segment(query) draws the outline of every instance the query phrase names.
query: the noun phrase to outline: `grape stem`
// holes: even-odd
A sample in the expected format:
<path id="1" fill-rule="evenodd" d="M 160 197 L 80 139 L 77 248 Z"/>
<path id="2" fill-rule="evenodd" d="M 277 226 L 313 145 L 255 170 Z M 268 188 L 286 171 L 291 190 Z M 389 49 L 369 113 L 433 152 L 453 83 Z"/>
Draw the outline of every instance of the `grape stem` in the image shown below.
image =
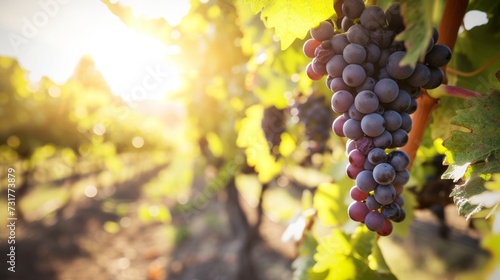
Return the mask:
<path id="1" fill-rule="evenodd" d="M 463 77 L 472 77 L 477 75 L 481 72 L 483 71 L 492 64 L 497 61 L 500 60 L 500 54 L 499 54 L 490 59 L 485 63 L 477 69 L 473 71 L 469 72 L 465 72 L 449 67 L 448 67 L 447 71 L 450 75 L 451 74 Z"/>
<path id="2" fill-rule="evenodd" d="M 417 98 L 418 106 L 417 111 L 412 115 L 413 127 L 409 135 L 409 141 L 402 149 L 410 156 L 410 166 L 407 168 L 410 170 L 412 166 L 419 146 L 422 141 L 424 134 L 430 120 L 431 115 L 437 104 L 438 100 L 428 95 L 427 91 L 423 89 L 421 97 Z M 468 0 L 458 0 L 454 1 L 446 1 L 444 11 L 438 31 L 440 35 L 437 43 L 447 45 L 452 51 L 455 44 L 460 26 L 461 26 L 466 10 L 468 4 Z M 445 74 L 443 84 L 447 84 L 446 67 L 445 65 L 442 69 Z"/>

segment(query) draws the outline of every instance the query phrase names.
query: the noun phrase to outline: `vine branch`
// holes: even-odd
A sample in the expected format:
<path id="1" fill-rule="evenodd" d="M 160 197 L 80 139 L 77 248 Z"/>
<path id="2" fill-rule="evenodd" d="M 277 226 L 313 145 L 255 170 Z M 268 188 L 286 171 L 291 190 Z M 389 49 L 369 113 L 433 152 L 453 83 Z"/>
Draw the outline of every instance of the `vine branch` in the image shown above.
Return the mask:
<path id="1" fill-rule="evenodd" d="M 465 72 L 449 67 L 447 68 L 448 73 L 463 77 L 472 77 L 479 74 L 479 73 L 483 71 L 496 61 L 500 60 L 500 54 L 499 54 L 490 59 L 485 63 L 475 70 L 470 72 Z"/>
<path id="2" fill-rule="evenodd" d="M 412 167 L 416 154 L 421 142 L 433 111 L 437 104 L 438 100 L 429 96 L 426 90 L 422 90 L 422 95 L 417 99 L 418 105 L 417 111 L 412 115 L 413 127 L 409 135 L 409 141 L 404 147 L 400 148 L 410 156 L 410 163 L 409 170 Z M 444 11 L 438 31 L 440 36 L 437 43 L 447 45 L 452 51 L 455 44 L 460 26 L 464 17 L 468 3 L 468 0 L 458 0 L 454 1 L 447 1 L 445 5 Z M 445 74 L 443 84 L 447 84 L 446 65 L 441 68 Z"/>

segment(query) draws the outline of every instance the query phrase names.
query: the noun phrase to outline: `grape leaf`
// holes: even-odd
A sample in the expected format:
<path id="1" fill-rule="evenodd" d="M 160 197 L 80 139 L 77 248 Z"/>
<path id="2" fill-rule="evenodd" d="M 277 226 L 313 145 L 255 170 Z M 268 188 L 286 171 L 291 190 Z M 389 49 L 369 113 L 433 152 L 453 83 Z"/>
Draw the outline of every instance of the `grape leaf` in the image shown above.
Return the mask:
<path id="1" fill-rule="evenodd" d="M 316 26 L 322 21 L 327 19 L 333 15 L 334 11 L 332 1 L 324 0 L 311 1 L 295 0 L 248 0 L 245 2 L 250 3 L 253 13 L 261 12 L 261 17 L 267 28 L 274 28 L 276 35 L 281 41 L 281 46 L 282 50 L 288 48 L 293 42 L 297 38 L 303 39 L 307 34 L 310 29 Z"/>
<path id="2" fill-rule="evenodd" d="M 450 165 L 447 171 L 443 175 L 443 179 L 452 179 L 457 180 L 462 176 L 464 182 L 456 186 L 451 194 L 454 198 L 456 204 L 461 215 L 467 215 L 468 218 L 478 213 L 485 208 L 484 203 L 477 203 L 477 195 L 483 193 L 486 189 L 484 185 L 489 178 L 488 174 L 500 172 L 500 131 L 498 128 L 500 125 L 500 91 L 494 91 L 490 94 L 482 97 L 469 100 L 470 108 L 457 111 L 457 115 L 451 119 L 451 123 L 469 129 L 469 132 L 461 131 L 452 131 L 450 136 L 443 144 L 448 150 L 446 160 Z M 476 196 L 474 203 L 471 203 L 470 198 Z"/>
<path id="3" fill-rule="evenodd" d="M 376 237 L 375 233 L 370 231 L 364 226 L 359 226 L 351 236 L 346 235 L 336 228 L 330 236 L 321 241 L 318 247 L 317 252 L 314 257 L 316 263 L 313 268 L 313 271 L 318 273 L 328 271 L 328 276 L 324 279 L 365 279 L 369 280 L 374 279 L 396 279 L 391 273 L 380 273 L 371 269 L 368 264 L 368 259 L 373 247 L 373 241 Z"/>
<path id="4" fill-rule="evenodd" d="M 346 177 L 347 178 L 335 184 L 331 183 L 323 183 L 319 185 L 313 199 L 314 208 L 318 211 L 318 216 L 324 225 L 335 226 L 343 225 L 347 220 L 347 207 L 344 202 L 344 199 L 348 194 L 353 181 Z"/>
<path id="5" fill-rule="evenodd" d="M 424 59 L 432 34 L 433 1 L 423 1 L 405 0 L 407 1 L 402 1 L 401 10 L 405 23 L 406 27 L 404 31 L 396 36 L 395 40 L 404 41 L 405 46 L 408 50 L 407 53 L 401 62 L 402 65 L 410 65 L 414 66 L 417 62 Z"/>

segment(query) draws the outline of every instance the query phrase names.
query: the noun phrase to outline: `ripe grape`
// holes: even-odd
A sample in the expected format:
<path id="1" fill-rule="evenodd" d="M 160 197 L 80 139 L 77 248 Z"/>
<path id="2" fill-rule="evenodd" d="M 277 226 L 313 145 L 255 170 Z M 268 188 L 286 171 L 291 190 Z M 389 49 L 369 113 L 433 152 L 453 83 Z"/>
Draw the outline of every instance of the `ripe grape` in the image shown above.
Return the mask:
<path id="1" fill-rule="evenodd" d="M 326 67 L 327 74 L 333 77 L 341 77 L 344 70 L 348 64 L 344 59 L 342 55 L 335 55 L 327 62 Z"/>
<path id="2" fill-rule="evenodd" d="M 344 48 L 343 55 L 345 61 L 350 64 L 361 64 L 365 61 L 366 57 L 366 51 L 364 47 L 362 45 L 354 43 L 351 43 Z"/>
<path id="3" fill-rule="evenodd" d="M 332 129 L 334 133 L 338 136 L 342 137 L 346 137 L 345 136 L 343 132 L 343 128 L 344 124 L 347 120 L 343 115 L 339 115 L 334 121 L 332 125 Z"/>
<path id="4" fill-rule="evenodd" d="M 433 89 L 438 87 L 443 82 L 444 78 L 444 73 L 441 68 L 435 67 L 429 67 L 431 74 L 429 81 L 423 86 L 423 88 L 428 89 Z"/>
<path id="5" fill-rule="evenodd" d="M 384 149 L 389 147 L 392 145 L 392 141 L 393 141 L 391 133 L 387 131 L 384 131 L 382 134 L 374 138 L 373 139 L 373 145 L 376 147 Z"/>
<path id="6" fill-rule="evenodd" d="M 407 153 L 403 151 L 399 150 L 394 150 L 388 154 L 388 158 L 387 162 L 393 167 L 395 171 L 403 171 L 407 169 L 409 165 L 410 161 L 410 159 Z"/>
<path id="7" fill-rule="evenodd" d="M 321 44 L 321 42 L 314 39 L 310 39 L 306 41 L 303 46 L 303 51 L 306 56 L 310 58 L 314 58 L 315 56 L 315 51 L 317 47 Z"/>
<path id="8" fill-rule="evenodd" d="M 379 100 L 373 91 L 362 91 L 356 95 L 354 103 L 357 110 L 362 113 L 365 114 L 369 114 L 374 112 L 378 109 L 379 105 Z"/>
<path id="9" fill-rule="evenodd" d="M 370 43 L 370 39 L 368 31 L 361 25 L 357 24 L 350 27 L 347 32 L 347 38 L 350 43 L 355 43 L 360 44 L 364 46 L 368 45 Z"/>
<path id="10" fill-rule="evenodd" d="M 342 73 L 342 77 L 344 81 L 347 85 L 352 87 L 356 87 L 362 84 L 366 77 L 366 73 L 362 66 L 361 66 L 357 64 L 348 64 L 344 69 Z"/>
<path id="11" fill-rule="evenodd" d="M 348 155 L 348 157 L 350 164 L 357 166 L 362 167 L 366 159 L 366 155 L 363 154 L 356 149 L 353 149 Z"/>
<path id="12" fill-rule="evenodd" d="M 390 164 L 386 163 L 381 163 L 376 165 L 373 171 L 373 176 L 376 182 L 379 184 L 383 185 L 387 185 L 392 183 L 396 175 L 396 171 L 394 169 Z"/>
<path id="13" fill-rule="evenodd" d="M 364 3 L 362 0 L 345 0 L 342 6 L 342 11 L 346 17 L 352 20 L 359 18 L 365 8 Z"/>
<path id="14" fill-rule="evenodd" d="M 374 148 L 368 153 L 367 158 L 371 164 L 375 165 L 386 162 L 387 160 L 387 155 L 383 149 L 379 148 Z"/>
<path id="15" fill-rule="evenodd" d="M 383 115 L 383 117 L 385 121 L 385 126 L 386 130 L 390 131 L 394 131 L 400 128 L 402 124 L 402 119 L 401 114 L 396 111 L 392 110 L 386 110 Z"/>
<path id="16" fill-rule="evenodd" d="M 343 130 L 343 134 L 347 137 L 351 139 L 356 140 L 363 136 L 363 132 L 361 128 L 361 122 L 353 119 L 349 119 L 344 123 Z"/>
<path id="17" fill-rule="evenodd" d="M 327 21 L 322 21 L 316 28 L 312 28 L 310 31 L 311 37 L 316 40 L 320 42 L 324 41 L 325 40 L 329 40 L 333 37 L 334 33 L 334 30 L 332 25 Z"/>
<path id="18" fill-rule="evenodd" d="M 365 202 L 368 209 L 373 210 L 378 210 L 382 205 L 378 202 L 376 200 L 374 196 L 373 195 L 370 195 L 366 198 Z"/>
<path id="19" fill-rule="evenodd" d="M 384 13 L 383 9 L 378 6 L 373 5 L 365 8 L 360 17 L 360 23 L 365 27 L 370 30 L 378 29 L 385 25 L 386 21 L 385 13 Z"/>
<path id="20" fill-rule="evenodd" d="M 392 141 L 391 147 L 401 147 L 405 146 L 409 139 L 408 138 L 408 134 L 405 130 L 401 129 L 398 129 L 392 132 L 391 131 Z"/>
<path id="21" fill-rule="evenodd" d="M 432 48 L 427 54 L 425 58 L 425 61 L 429 66 L 434 67 L 441 67 L 447 65 L 450 60 L 452 55 L 451 51 L 449 47 L 443 44 L 437 44 L 432 47 Z"/>
<path id="22" fill-rule="evenodd" d="M 366 205 L 362 202 L 358 201 L 353 201 L 348 207 L 348 214 L 351 219 L 355 221 L 362 222 L 364 222 L 367 215 L 370 211 Z"/>
<path id="23" fill-rule="evenodd" d="M 381 213 L 377 211 L 371 211 L 366 214 L 366 215 L 364 219 L 365 224 L 369 230 L 374 231 L 378 231 L 383 229 L 385 223 L 385 219 Z"/>
<path id="24" fill-rule="evenodd" d="M 366 170 L 362 170 L 358 175 L 355 180 L 356 180 L 356 184 L 358 188 L 362 191 L 366 193 L 368 193 L 374 190 L 378 183 L 374 180 L 372 171 Z"/>
<path id="25" fill-rule="evenodd" d="M 383 78 L 385 79 L 380 79 L 376 84 L 374 90 L 375 93 L 380 101 L 380 102 L 387 103 L 394 101 L 398 96 L 399 92 L 399 87 L 397 83 L 393 80 L 388 78 Z"/>
<path id="26" fill-rule="evenodd" d="M 349 107 L 354 103 L 354 99 L 351 93 L 345 90 L 341 90 L 334 93 L 331 100 L 331 105 L 333 110 L 337 113 L 344 113 L 344 112 L 348 111 Z"/>
<path id="27" fill-rule="evenodd" d="M 374 193 L 374 197 L 376 201 L 383 205 L 385 205 L 389 204 L 395 200 L 397 194 L 395 189 L 393 185 L 379 185 L 375 188 Z"/>
<path id="28" fill-rule="evenodd" d="M 391 234 L 393 230 L 393 226 L 391 221 L 386 219 L 384 223 L 384 225 L 382 229 L 378 231 L 377 232 L 378 235 L 383 236 L 387 236 Z"/>
<path id="29" fill-rule="evenodd" d="M 415 68 L 415 69 L 413 73 L 406 81 L 410 86 L 417 87 L 421 87 L 428 83 L 430 79 L 431 75 L 431 73 L 430 69 L 426 65 L 419 63 L 418 63 Z"/>
<path id="30" fill-rule="evenodd" d="M 384 118 L 380 115 L 376 113 L 371 113 L 373 114 L 369 114 L 365 115 L 361 121 L 361 128 L 365 135 L 372 137 L 374 137 L 378 136 L 384 132 L 385 130 L 385 122 Z"/>
<path id="31" fill-rule="evenodd" d="M 401 61 L 406 54 L 406 52 L 402 51 L 396 51 L 389 56 L 386 68 L 390 76 L 396 79 L 402 80 L 407 78 L 411 76 L 411 75 L 414 71 L 414 67 L 412 67 L 408 65 L 402 66 L 400 65 Z"/>

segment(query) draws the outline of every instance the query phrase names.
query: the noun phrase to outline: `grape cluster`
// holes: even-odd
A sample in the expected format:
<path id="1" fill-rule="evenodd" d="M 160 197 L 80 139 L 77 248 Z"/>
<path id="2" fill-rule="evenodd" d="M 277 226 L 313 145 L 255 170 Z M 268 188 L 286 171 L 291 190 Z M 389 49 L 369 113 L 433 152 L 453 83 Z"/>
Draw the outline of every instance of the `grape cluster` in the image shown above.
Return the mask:
<path id="1" fill-rule="evenodd" d="M 272 153 L 277 157 L 279 154 L 279 150 L 278 148 L 281 142 L 281 135 L 286 129 L 286 118 L 285 113 L 283 109 L 279 109 L 275 106 L 271 106 L 264 109 L 263 117 L 261 123 L 261 127 L 265 135 L 267 141 L 269 145 L 271 153 Z"/>
<path id="2" fill-rule="evenodd" d="M 318 80 L 327 75 L 326 83 L 333 93 L 331 104 L 333 111 L 340 114 L 333 122 L 332 129 L 336 135 L 349 138 L 346 145 L 349 161 L 346 172 L 348 176 L 357 182 L 350 193 L 353 200 L 348 209 L 348 214 L 352 220 L 364 223 L 369 229 L 383 236 L 389 235 L 392 231 L 392 222 L 402 222 L 406 215 L 403 208 L 404 200 L 400 195 L 410 176 L 408 169 L 410 159 L 406 152 L 394 149 L 403 146 L 408 142 L 408 134 L 412 128 L 412 120 L 409 116 L 418 109 L 416 99 L 420 96 L 422 88 L 429 89 L 436 88 L 443 82 L 444 74 L 440 67 L 446 65 L 451 58 L 451 51 L 446 45 L 436 44 L 439 34 L 435 28 L 424 60 L 413 66 L 400 64 L 406 53 L 405 43 L 394 40 L 395 36 L 405 28 L 398 2 L 392 5 L 384 12 L 379 6 L 365 6 L 363 0 L 344 0 L 338 15 L 345 15 L 338 20 L 342 28 L 335 28 L 330 21 L 324 21 L 310 31 L 312 39 L 307 40 L 303 47 L 304 54 L 314 60 L 306 66 L 306 74 L 313 80 Z"/>
<path id="3" fill-rule="evenodd" d="M 299 121 L 303 123 L 306 129 L 305 133 L 308 141 L 309 156 L 315 153 L 324 153 L 326 149 L 328 139 L 330 138 L 331 124 L 334 118 L 333 114 L 324 95 L 315 95 L 313 94 L 306 99 L 304 103 L 297 102 L 295 108 L 298 110 L 292 110 L 292 115 L 295 113 Z"/>

